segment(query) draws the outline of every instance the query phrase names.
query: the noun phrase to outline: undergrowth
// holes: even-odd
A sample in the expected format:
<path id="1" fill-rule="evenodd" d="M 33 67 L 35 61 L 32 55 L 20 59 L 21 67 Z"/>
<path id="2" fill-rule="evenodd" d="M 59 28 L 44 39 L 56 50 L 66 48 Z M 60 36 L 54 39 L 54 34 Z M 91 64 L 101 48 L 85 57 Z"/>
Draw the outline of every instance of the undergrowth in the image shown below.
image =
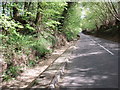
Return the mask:
<path id="1" fill-rule="evenodd" d="M 49 3 L 45 2 L 41 3 L 42 2 L 38 3 L 32 3 L 33 7 L 31 8 L 32 12 L 25 10 L 25 7 L 23 10 L 24 3 L 13 3 L 13 5 L 9 3 L 7 3 L 9 7 L 10 11 L 13 6 L 15 10 L 18 10 L 18 16 L 15 17 L 11 15 L 11 16 L 5 14 L 0 15 L 0 51 L 4 57 L 3 56 L 4 61 L 1 62 L 5 62 L 3 64 L 3 70 L 2 80 L 4 81 L 8 81 L 12 79 L 12 78 L 16 78 L 22 71 L 24 67 L 28 66 L 29 67 L 33 67 L 37 65 L 41 60 L 54 51 L 54 48 L 60 48 L 60 46 L 64 46 L 66 42 L 66 37 L 68 41 L 75 40 L 73 39 L 77 38 L 77 34 L 79 33 L 79 29 L 77 28 L 77 24 L 74 22 L 78 22 L 80 20 L 77 18 L 75 19 L 71 14 L 76 15 L 74 10 L 77 6 L 74 4 L 75 5 L 73 9 L 71 9 L 68 11 L 68 15 L 65 20 L 64 27 L 60 26 L 60 20 L 64 18 L 62 15 L 67 5 L 67 3 L 60 2 L 52 3 L 54 2 Z M 37 13 L 42 15 L 41 16 L 41 18 L 39 15 L 39 19 L 36 15 Z M 35 18 L 36 20 L 41 19 L 41 21 L 37 22 L 35 22 Z M 37 9 L 38 6 L 36 5 L 41 4 L 41 5 L 42 6 Z M 62 27 L 60 31 L 58 28 L 58 26 Z"/>
<path id="2" fill-rule="evenodd" d="M 4 14 L 4 16 L 0 18 L 1 20 L 5 19 L 5 22 L 0 22 L 4 31 L 1 31 L 0 36 L 1 41 L 0 41 L 2 49 L 1 47 L 1 49 L 5 58 L 5 63 L 6 61 L 7 65 L 5 68 L 3 67 L 4 72 L 3 73 L 3 81 L 6 80 L 6 81 L 10 80 L 15 77 L 19 75 L 20 72 L 19 72 L 21 68 L 17 68 L 20 66 L 27 66 L 25 65 L 32 67 L 36 65 L 36 62 L 47 54 L 51 53 L 52 52 L 52 48 L 51 47 L 56 44 L 55 37 L 48 33 L 44 31 L 40 34 L 38 36 L 40 37 L 35 38 L 35 37 L 31 35 L 27 35 L 21 34 L 21 33 L 17 31 L 18 30 L 24 27 L 25 26 L 20 25 L 20 23 L 16 24 L 17 23 L 13 20 L 9 20 L 11 19 L 6 16 Z M 33 31 L 34 31 L 34 28 L 29 28 L 29 25 L 27 25 L 27 29 L 28 28 Z M 16 28 L 17 26 L 17 29 Z"/>

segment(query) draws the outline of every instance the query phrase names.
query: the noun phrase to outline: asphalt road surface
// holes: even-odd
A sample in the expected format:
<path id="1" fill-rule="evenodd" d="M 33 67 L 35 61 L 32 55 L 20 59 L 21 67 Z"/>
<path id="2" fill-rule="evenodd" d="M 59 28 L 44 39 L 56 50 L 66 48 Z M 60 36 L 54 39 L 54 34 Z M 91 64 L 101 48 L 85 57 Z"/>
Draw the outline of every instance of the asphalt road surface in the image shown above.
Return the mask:
<path id="1" fill-rule="evenodd" d="M 59 84 L 61 88 L 66 88 L 66 87 L 70 88 L 71 87 L 88 88 L 118 88 L 118 59 L 120 58 L 118 54 L 119 49 L 119 45 L 118 43 L 103 39 L 97 38 L 92 36 L 81 34 L 79 35 L 81 36 L 80 39 L 75 46 L 69 59 L 69 61 L 66 67 L 66 71 L 63 77 L 62 78 L 61 82 Z"/>

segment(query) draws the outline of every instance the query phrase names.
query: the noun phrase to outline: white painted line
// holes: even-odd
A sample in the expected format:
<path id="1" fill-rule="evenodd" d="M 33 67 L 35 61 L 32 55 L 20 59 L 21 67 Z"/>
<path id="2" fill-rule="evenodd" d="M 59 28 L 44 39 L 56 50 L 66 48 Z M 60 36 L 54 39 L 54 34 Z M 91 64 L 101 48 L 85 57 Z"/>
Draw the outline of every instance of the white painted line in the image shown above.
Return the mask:
<path id="1" fill-rule="evenodd" d="M 96 40 L 91 39 L 93 42 L 97 44 L 105 50 L 112 55 L 114 55 L 114 53 L 113 53 L 109 50 L 95 41 Z"/>
<path id="2" fill-rule="evenodd" d="M 114 55 L 114 53 L 113 53 L 109 50 L 107 49 L 103 46 L 98 43 L 98 45 L 104 49 L 112 55 Z"/>

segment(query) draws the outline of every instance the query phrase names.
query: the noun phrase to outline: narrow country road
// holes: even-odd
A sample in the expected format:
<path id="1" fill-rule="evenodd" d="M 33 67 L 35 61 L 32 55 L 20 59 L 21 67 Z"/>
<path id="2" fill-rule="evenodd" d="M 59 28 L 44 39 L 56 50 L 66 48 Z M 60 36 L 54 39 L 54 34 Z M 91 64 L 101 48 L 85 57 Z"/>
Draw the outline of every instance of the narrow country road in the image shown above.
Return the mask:
<path id="1" fill-rule="evenodd" d="M 87 35 L 85 35 L 81 33 L 80 36 L 81 36 L 80 39 L 75 46 L 74 50 L 73 50 L 70 58 L 66 67 L 66 71 L 64 76 L 63 76 L 61 81 L 60 83 L 60 87 L 63 88 L 77 87 L 82 88 L 118 88 L 118 58 L 120 58 L 118 54 L 119 47 L 118 43 L 117 43 L 103 39 L 102 39 Z"/>

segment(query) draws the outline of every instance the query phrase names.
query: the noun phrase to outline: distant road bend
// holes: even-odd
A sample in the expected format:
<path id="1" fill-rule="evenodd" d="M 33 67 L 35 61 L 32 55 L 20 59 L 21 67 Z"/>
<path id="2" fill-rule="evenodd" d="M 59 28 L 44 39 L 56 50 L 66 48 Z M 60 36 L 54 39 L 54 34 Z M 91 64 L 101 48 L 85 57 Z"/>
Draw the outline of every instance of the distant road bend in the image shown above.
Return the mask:
<path id="1" fill-rule="evenodd" d="M 118 88 L 118 58 L 120 58 L 118 54 L 119 48 L 119 44 L 115 42 L 110 41 L 103 39 L 102 39 L 87 35 L 85 35 L 81 33 L 80 36 L 81 36 L 80 39 L 75 46 L 74 50 L 71 53 L 71 55 L 68 63 L 66 67 L 66 71 L 64 76 L 62 78 L 61 82 L 59 82 L 61 88 L 79 87 L 80 88 Z"/>

